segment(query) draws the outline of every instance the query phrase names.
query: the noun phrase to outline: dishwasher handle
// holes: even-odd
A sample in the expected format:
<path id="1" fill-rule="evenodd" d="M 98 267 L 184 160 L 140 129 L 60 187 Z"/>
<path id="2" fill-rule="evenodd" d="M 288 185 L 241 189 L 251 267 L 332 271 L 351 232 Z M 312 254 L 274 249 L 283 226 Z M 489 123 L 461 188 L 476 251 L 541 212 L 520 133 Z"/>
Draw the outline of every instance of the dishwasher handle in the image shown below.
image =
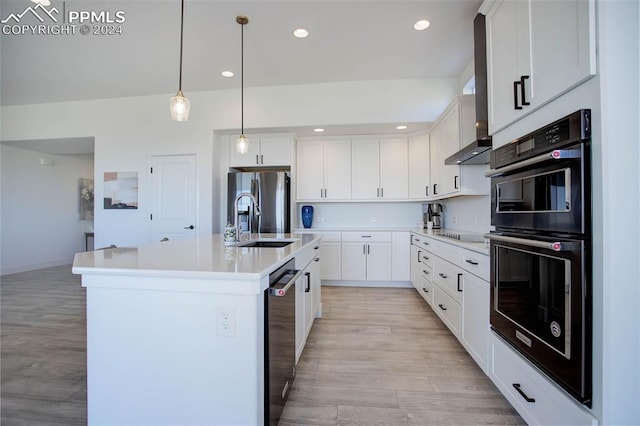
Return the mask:
<path id="1" fill-rule="evenodd" d="M 302 270 L 289 270 L 287 276 L 294 272 L 294 274 L 286 283 L 282 288 L 275 288 L 273 287 L 269 288 L 269 295 L 272 296 L 281 297 L 285 296 L 287 292 L 295 282 L 302 274 Z"/>

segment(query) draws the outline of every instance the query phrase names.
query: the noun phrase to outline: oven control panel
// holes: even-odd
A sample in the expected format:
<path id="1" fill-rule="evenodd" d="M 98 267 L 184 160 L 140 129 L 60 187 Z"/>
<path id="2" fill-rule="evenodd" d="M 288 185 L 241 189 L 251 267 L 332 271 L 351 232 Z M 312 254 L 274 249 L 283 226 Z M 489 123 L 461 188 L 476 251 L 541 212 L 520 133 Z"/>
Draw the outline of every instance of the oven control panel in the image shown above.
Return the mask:
<path id="1" fill-rule="evenodd" d="M 590 138 L 590 110 L 586 109 L 582 109 L 547 126 L 531 133 L 493 151 L 491 165 L 493 169 L 503 167 L 513 163 L 545 153 L 579 141 L 584 141 Z"/>

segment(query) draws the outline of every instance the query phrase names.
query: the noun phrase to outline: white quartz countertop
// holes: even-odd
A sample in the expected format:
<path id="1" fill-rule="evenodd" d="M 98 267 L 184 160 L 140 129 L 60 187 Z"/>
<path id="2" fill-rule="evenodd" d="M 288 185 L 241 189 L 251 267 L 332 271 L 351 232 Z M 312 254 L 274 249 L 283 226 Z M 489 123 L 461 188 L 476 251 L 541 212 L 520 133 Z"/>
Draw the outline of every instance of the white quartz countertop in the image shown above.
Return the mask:
<path id="1" fill-rule="evenodd" d="M 419 228 L 414 228 L 411 232 L 437 240 L 446 243 L 459 247 L 473 251 L 485 255 L 490 255 L 490 250 L 487 242 L 475 242 L 461 241 L 439 235 L 436 232 Z"/>
<path id="2" fill-rule="evenodd" d="M 149 277 L 221 279 L 228 280 L 257 280 L 267 275 L 292 258 L 310 244 L 319 244 L 320 235 L 291 233 L 293 234 L 253 234 L 250 239 L 294 239 L 293 243 L 281 248 L 265 248 L 234 246 L 225 246 L 221 234 L 145 244 L 138 247 L 125 247 L 79 253 L 75 255 L 72 271 L 77 274 L 144 276 Z"/>

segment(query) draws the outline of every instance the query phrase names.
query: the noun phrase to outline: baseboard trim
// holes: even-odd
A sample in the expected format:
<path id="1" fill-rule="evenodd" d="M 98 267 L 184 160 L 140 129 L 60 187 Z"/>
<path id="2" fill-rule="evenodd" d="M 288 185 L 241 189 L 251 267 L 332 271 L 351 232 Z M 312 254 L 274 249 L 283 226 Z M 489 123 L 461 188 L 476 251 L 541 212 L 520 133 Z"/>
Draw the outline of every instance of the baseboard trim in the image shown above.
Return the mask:
<path id="1" fill-rule="evenodd" d="M 322 280 L 322 286 L 330 286 L 353 287 L 368 287 L 391 288 L 414 288 L 412 284 L 408 281 L 359 281 L 327 280 Z"/>
<path id="2" fill-rule="evenodd" d="M 15 266 L 4 267 L 4 265 L 0 270 L 0 275 L 3 276 L 18 273 L 26 272 L 58 266 L 69 265 L 73 263 L 73 259 L 61 259 L 45 262 L 40 262 L 31 264 Z"/>

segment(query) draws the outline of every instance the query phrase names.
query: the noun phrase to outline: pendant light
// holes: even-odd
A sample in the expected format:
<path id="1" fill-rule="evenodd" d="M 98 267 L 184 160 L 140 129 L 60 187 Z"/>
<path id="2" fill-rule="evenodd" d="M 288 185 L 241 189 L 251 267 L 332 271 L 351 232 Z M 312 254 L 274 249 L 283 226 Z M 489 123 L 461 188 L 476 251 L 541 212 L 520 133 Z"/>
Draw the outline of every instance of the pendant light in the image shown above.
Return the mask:
<path id="1" fill-rule="evenodd" d="M 244 27 L 249 21 L 247 17 L 242 15 L 236 16 L 236 22 L 241 25 L 241 132 L 240 136 L 236 139 L 236 149 L 238 153 L 242 154 L 246 154 L 249 149 L 249 140 L 244 134 L 243 107 L 243 85 L 244 87 L 243 80 L 243 39 Z"/>
<path id="2" fill-rule="evenodd" d="M 183 37 L 184 15 L 184 0 L 181 0 L 181 16 L 180 39 L 180 59 L 179 82 L 179 89 L 176 95 L 170 99 L 170 110 L 172 119 L 176 121 L 185 121 L 188 119 L 190 108 L 190 103 L 189 99 L 185 97 L 182 91 L 182 68 L 183 46 Z"/>

